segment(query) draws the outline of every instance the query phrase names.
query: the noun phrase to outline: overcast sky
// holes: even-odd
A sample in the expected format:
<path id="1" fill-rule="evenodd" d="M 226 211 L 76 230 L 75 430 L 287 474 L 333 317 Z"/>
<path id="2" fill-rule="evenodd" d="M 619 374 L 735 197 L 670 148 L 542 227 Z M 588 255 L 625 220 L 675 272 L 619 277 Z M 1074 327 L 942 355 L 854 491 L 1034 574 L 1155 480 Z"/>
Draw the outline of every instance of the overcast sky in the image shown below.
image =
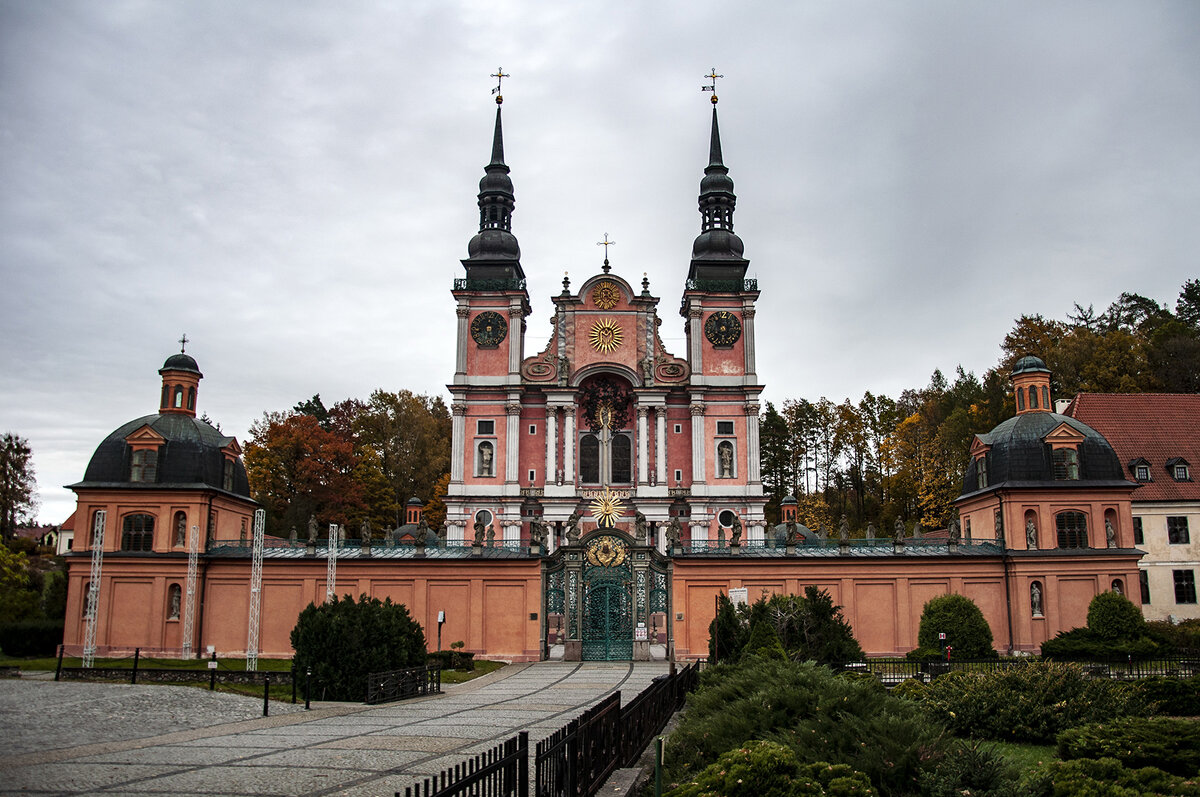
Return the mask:
<path id="1" fill-rule="evenodd" d="M 489 74 L 503 66 L 505 145 L 517 199 L 514 221 L 532 302 L 526 351 L 541 350 L 564 269 L 576 285 L 599 270 L 604 232 L 618 243 L 609 253 L 616 273 L 637 284 L 645 271 L 660 304 L 667 349 L 685 356 L 678 305 L 699 220 L 695 199 L 707 156 L 710 106 L 702 75 L 716 67 L 725 159 L 739 195 L 735 223 L 760 288 L 757 362 L 768 400 L 860 397 L 926 385 L 934 368 L 982 371 L 997 364 L 1000 340 L 1021 313 L 1064 317 L 1076 301 L 1102 308 L 1127 289 L 1173 305 L 1181 284 L 1200 269 L 1200 2 L 684 2 L 522 3 L 502 2 L 141 2 L 0 0 L 0 428 L 31 440 L 45 522 L 62 522 L 75 502 L 63 485 L 80 480 L 95 446 L 120 423 L 157 410 L 160 366 L 184 331 L 203 373 L 199 408 L 244 442 L 252 420 L 319 392 L 327 404 L 382 388 L 441 394 L 453 371 L 455 316 L 450 290 L 477 224 L 476 189 L 489 153 L 494 111 Z"/>

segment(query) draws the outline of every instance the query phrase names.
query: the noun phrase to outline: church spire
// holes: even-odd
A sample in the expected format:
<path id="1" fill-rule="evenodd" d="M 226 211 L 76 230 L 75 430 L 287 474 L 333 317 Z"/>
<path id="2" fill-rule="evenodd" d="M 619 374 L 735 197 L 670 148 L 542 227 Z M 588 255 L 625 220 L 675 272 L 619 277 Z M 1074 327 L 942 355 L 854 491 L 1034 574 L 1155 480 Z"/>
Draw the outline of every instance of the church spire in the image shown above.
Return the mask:
<path id="1" fill-rule="evenodd" d="M 713 85 L 703 87 L 705 91 L 713 92 L 711 99 L 713 105 L 711 126 L 709 163 L 701 182 L 698 202 L 702 220 L 701 234 L 694 241 L 689 280 L 743 280 L 749 262 L 743 258 L 744 246 L 741 240 L 733 231 L 733 218 L 736 201 L 733 182 L 723 161 L 716 104 L 715 79 L 721 75 L 712 74 L 705 76 L 713 79 Z"/>
<path id="2" fill-rule="evenodd" d="M 479 184 L 478 204 L 480 212 L 479 232 L 471 239 L 468 247 L 469 257 L 463 262 L 468 280 L 491 279 L 511 280 L 525 278 L 520 263 L 520 249 L 516 238 L 511 231 L 511 218 L 515 205 L 515 197 L 508 167 L 504 161 L 501 105 L 503 101 L 498 84 L 494 91 L 497 105 L 491 159 Z M 508 75 L 499 70 L 495 76 L 500 80 Z"/>

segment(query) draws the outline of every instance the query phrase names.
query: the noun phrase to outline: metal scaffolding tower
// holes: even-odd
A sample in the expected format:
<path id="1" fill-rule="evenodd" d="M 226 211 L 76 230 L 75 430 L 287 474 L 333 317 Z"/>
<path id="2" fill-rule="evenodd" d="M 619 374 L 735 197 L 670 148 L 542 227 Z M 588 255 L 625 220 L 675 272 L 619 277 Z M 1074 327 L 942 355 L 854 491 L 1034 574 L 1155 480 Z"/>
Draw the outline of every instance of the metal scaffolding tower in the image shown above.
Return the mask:
<path id="1" fill-rule="evenodd" d="M 199 529 L 198 525 L 191 525 L 188 544 L 188 560 L 185 595 L 181 653 L 181 658 L 185 660 L 191 658 L 194 627 L 195 597 L 197 579 Z"/>
<path id="2" fill-rule="evenodd" d="M 250 588 L 248 632 L 248 639 L 246 651 L 246 671 L 256 671 L 259 651 L 263 554 L 265 527 L 265 510 L 257 509 L 254 515 L 252 561 Z"/>
<path id="3" fill-rule="evenodd" d="M 339 525 L 330 523 L 327 547 L 327 581 L 326 602 L 333 600 L 336 594 L 336 574 L 339 538 Z"/>
<path id="4" fill-rule="evenodd" d="M 90 578 L 86 599 L 87 603 L 83 657 L 82 666 L 86 668 L 93 666 L 96 647 L 96 628 L 98 616 L 101 582 L 104 539 L 106 520 L 106 510 L 98 510 L 95 514 L 91 543 L 92 551 Z"/>

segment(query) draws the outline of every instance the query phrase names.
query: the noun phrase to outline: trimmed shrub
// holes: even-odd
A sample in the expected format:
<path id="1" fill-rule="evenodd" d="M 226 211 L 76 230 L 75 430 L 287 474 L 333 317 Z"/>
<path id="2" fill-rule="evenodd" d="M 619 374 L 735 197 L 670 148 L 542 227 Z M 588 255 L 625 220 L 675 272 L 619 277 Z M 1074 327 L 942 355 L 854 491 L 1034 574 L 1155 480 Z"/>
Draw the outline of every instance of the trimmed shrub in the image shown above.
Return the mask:
<path id="1" fill-rule="evenodd" d="M 916 678 L 908 678 L 903 681 L 892 688 L 890 693 L 894 696 L 912 700 L 922 700 L 926 697 L 928 690 L 927 684 Z"/>
<path id="2" fill-rule="evenodd" d="M 924 758 L 942 746 L 942 729 L 926 717 L 917 705 L 888 695 L 877 685 L 837 677 L 827 669 L 813 664 L 750 657 L 738 665 L 718 665 L 701 672 L 700 688 L 687 698 L 687 707 L 666 745 L 667 782 L 684 783 L 729 751 L 742 747 L 750 740 L 770 740 L 791 748 L 801 763 L 827 762 L 846 765 L 865 774 L 882 795 L 913 793 Z"/>
<path id="3" fill-rule="evenodd" d="M 473 671 L 475 667 L 474 653 L 457 650 L 435 651 L 427 654 L 426 664 L 439 666 L 443 670 Z"/>
<path id="4" fill-rule="evenodd" d="M 805 765 L 798 762 L 795 751 L 783 745 L 767 741 L 752 741 L 741 747 L 722 754 L 717 761 L 698 774 L 694 780 L 667 793 L 668 797 L 706 797 L 710 795 L 725 797 L 818 797 L 829 795 L 869 797 L 876 794 L 866 776 L 844 765 L 833 765 L 823 762 Z"/>
<path id="5" fill-rule="evenodd" d="M 364 593 L 357 602 L 351 595 L 318 606 L 311 604 L 302 611 L 291 634 L 291 644 L 296 652 L 295 661 L 299 668 L 311 668 L 322 690 L 322 700 L 362 701 L 365 697 L 366 678 L 369 673 L 419 666 L 426 661 L 425 638 L 422 627 L 410 617 L 404 605 L 367 597 Z"/>
<path id="6" fill-rule="evenodd" d="M 1200 676 L 1193 676 L 1187 679 L 1164 677 L 1150 677 L 1128 683 L 1127 688 L 1138 694 L 1147 707 L 1150 714 L 1185 717 L 1200 716 Z"/>
<path id="7" fill-rule="evenodd" d="M 1192 653 L 1200 651 L 1200 619 L 1188 619 L 1175 624 L 1168 621 L 1157 621 L 1147 622 L 1145 628 L 1146 634 L 1158 644 L 1163 654 L 1168 655 L 1176 655 L 1182 653 Z"/>
<path id="8" fill-rule="evenodd" d="M 951 647 L 951 659 L 994 658 L 998 656 L 993 646 L 993 635 L 990 627 L 979 608 L 970 598 L 954 593 L 933 598 L 925 604 L 920 621 L 918 637 L 919 647 L 931 650 L 942 650 L 939 633 L 946 633 L 945 646 Z"/>
<path id="9" fill-rule="evenodd" d="M 966 794 L 975 797 L 1020 797 L 1025 794 L 1020 785 L 1020 775 L 1016 768 L 1002 755 L 989 746 L 982 746 L 978 742 L 970 744 L 959 741 L 952 745 L 941 760 L 933 767 L 922 772 L 920 779 L 920 794 L 926 797 L 961 797 Z"/>
<path id="10" fill-rule="evenodd" d="M 1069 795 L 1080 795 L 1086 797 L 1200 797 L 1200 786 L 1194 781 L 1171 775 L 1157 768 L 1128 769 L 1112 758 L 1103 758 L 1098 760 L 1088 759 L 1049 762 L 1030 772 L 1021 782 L 1028 797 L 1057 797 Z"/>
<path id="11" fill-rule="evenodd" d="M 1145 621 L 1140 609 L 1121 593 L 1110 591 L 1097 594 L 1090 602 L 1087 617 L 1087 628 L 1099 638 L 1108 641 L 1131 641 L 1145 635 Z"/>
<path id="12" fill-rule="evenodd" d="M 51 656 L 57 654 L 58 645 L 63 641 L 64 622 L 61 618 L 56 620 L 28 620 L 10 623 L 0 624 L 0 651 L 11 657 Z"/>
<path id="13" fill-rule="evenodd" d="M 1087 677 L 1079 665 L 1049 662 L 1029 662 L 989 672 L 954 672 L 938 677 L 928 686 L 925 700 L 921 704 L 934 717 L 958 736 L 993 740 L 1050 744 L 1060 731 L 1090 722 L 1108 721 L 1122 716 L 1143 714 L 1145 709 L 1141 696 L 1117 682 Z"/>
<path id="14" fill-rule="evenodd" d="M 1109 640 L 1101 637 L 1088 628 L 1077 628 L 1069 631 L 1060 632 L 1056 637 L 1043 643 L 1041 647 L 1041 654 L 1045 658 L 1063 661 L 1088 661 L 1114 659 L 1144 659 L 1153 657 L 1161 653 L 1159 645 L 1147 636 L 1124 640 Z"/>
<path id="15" fill-rule="evenodd" d="M 749 638 L 742 655 L 754 655 L 766 658 L 781 659 L 786 659 L 787 656 L 779 637 L 770 621 L 765 619 L 753 624 Z"/>
<path id="16" fill-rule="evenodd" d="M 1057 734 L 1057 752 L 1063 760 L 1082 758 L 1114 758 L 1127 767 L 1154 767 L 1178 776 L 1195 776 L 1200 768 L 1200 724 L 1189 720 L 1161 717 L 1150 718 L 1130 717 L 1117 719 L 1107 723 L 1095 723 L 1069 729 Z"/>

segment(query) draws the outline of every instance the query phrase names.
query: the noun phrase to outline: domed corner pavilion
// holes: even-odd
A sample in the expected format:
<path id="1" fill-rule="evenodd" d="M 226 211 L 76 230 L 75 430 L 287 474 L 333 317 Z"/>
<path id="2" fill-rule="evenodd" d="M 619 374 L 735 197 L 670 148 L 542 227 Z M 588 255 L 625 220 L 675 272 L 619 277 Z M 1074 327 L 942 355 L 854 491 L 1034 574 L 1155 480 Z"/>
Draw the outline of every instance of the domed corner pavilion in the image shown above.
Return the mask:
<path id="1" fill-rule="evenodd" d="M 964 536 L 975 539 L 994 538 L 1005 551 L 1005 581 L 1016 648 L 1034 650 L 1058 632 L 1085 625 L 1090 598 L 1102 591 L 1119 591 L 1138 604 L 1138 592 L 1128 587 L 1137 584 L 1138 559 L 1144 554 L 1134 547 L 1131 495 L 1138 485 L 1126 479 L 1114 450 L 1102 435 L 1077 419 L 1054 412 L 1050 391 L 1050 371 L 1039 357 L 1026 356 L 1018 360 L 1011 375 L 1017 414 L 973 439 L 961 494 L 956 501 Z"/>

